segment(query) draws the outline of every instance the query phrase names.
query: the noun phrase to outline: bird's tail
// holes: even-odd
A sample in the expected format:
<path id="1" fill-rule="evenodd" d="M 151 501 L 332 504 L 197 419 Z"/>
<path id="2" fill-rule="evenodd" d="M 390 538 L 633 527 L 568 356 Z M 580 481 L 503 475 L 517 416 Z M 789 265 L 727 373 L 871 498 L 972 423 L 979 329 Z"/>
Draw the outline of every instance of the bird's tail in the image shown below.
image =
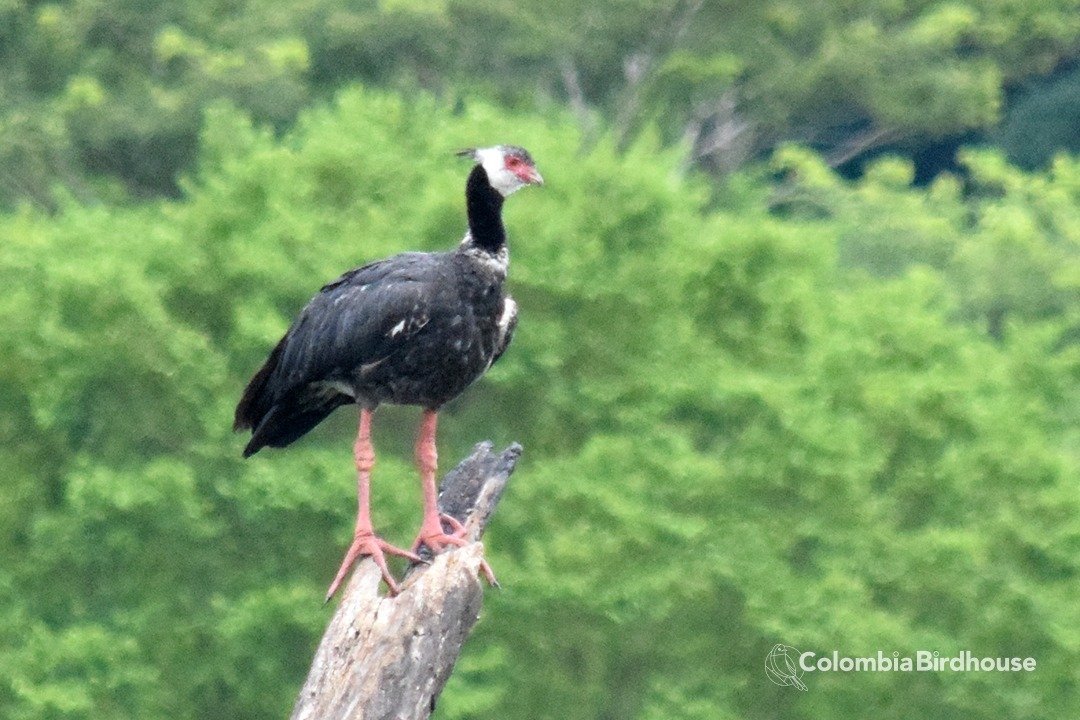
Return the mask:
<path id="1" fill-rule="evenodd" d="M 294 401 L 286 401 L 273 405 L 270 410 L 255 429 L 243 452 L 244 458 L 249 457 L 264 447 L 285 447 L 300 438 L 316 426 L 338 407 L 352 401 L 344 394 L 313 405 Z"/>
<path id="2" fill-rule="evenodd" d="M 244 458 L 249 457 L 264 447 L 285 447 L 306 434 L 337 408 L 352 401 L 351 397 L 341 394 L 318 393 L 305 388 L 282 393 L 282 388 L 275 386 L 274 376 L 285 342 L 283 337 L 264 364 L 249 382 L 235 411 L 234 430 L 251 429 L 253 433 L 243 452 Z"/>
<path id="3" fill-rule="evenodd" d="M 272 374 L 276 368 L 285 343 L 283 337 L 265 362 L 248 383 L 235 411 L 233 430 L 237 431 L 248 429 L 254 429 L 261 425 L 264 419 L 270 411 L 274 403 L 273 393 L 269 387 Z"/>

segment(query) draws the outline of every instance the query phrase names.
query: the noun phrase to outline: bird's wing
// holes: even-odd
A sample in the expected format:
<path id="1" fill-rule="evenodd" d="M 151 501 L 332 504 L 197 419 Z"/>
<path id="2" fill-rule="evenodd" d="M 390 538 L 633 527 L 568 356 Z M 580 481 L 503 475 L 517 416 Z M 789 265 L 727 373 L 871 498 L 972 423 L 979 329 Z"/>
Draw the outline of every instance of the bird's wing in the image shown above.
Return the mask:
<path id="1" fill-rule="evenodd" d="M 376 363 L 387 357 L 427 325 L 430 319 L 433 283 L 437 280 L 439 265 L 430 254 L 408 253 L 349 271 L 336 280 L 324 286 L 302 311 L 286 335 L 271 382 L 278 396 L 309 383 L 342 378 L 365 365 Z"/>

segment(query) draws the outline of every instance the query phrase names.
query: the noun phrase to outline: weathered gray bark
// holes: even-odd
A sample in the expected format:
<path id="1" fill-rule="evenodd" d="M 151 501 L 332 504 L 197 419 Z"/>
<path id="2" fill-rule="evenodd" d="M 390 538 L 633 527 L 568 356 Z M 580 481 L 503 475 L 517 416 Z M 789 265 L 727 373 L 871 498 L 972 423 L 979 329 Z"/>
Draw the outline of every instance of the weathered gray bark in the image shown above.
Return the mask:
<path id="1" fill-rule="evenodd" d="M 498 455 L 492 452 L 492 443 L 479 443 L 473 453 L 443 478 L 439 500 L 440 510 L 465 524 L 471 544 L 436 556 L 429 565 L 415 567 L 407 574 L 398 597 L 379 595 L 380 572 L 368 558 L 359 563 L 344 591 L 342 600 L 325 633 L 292 714 L 291 720 L 410 720 L 428 718 L 467 637 L 479 615 L 484 587 L 478 573 L 484 550 L 479 540 L 522 451 L 515 443 Z"/>

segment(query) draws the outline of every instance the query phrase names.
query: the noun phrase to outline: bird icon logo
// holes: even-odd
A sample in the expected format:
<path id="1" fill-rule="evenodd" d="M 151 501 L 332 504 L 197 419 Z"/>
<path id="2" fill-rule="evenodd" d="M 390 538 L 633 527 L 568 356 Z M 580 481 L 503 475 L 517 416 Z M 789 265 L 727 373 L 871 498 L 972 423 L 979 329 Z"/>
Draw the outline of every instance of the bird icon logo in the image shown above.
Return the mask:
<path id="1" fill-rule="evenodd" d="M 766 675 L 774 683 L 781 686 L 793 686 L 802 691 L 806 691 L 807 687 L 801 680 L 802 671 L 798 664 L 799 651 L 794 647 L 779 643 L 774 645 L 767 655 L 765 662 Z"/>

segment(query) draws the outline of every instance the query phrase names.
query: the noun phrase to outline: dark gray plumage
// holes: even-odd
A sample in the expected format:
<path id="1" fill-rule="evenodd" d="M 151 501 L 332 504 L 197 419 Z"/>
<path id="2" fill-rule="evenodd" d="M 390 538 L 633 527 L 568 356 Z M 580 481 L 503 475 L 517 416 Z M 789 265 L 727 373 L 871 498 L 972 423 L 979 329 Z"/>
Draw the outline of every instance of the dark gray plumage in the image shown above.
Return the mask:
<path id="1" fill-rule="evenodd" d="M 253 435 L 244 452 L 245 458 L 265 446 L 284 447 L 305 434 L 338 407 L 353 403 L 372 409 L 382 403 L 417 405 L 434 410 L 455 397 L 490 367 L 510 342 L 516 321 L 515 303 L 503 292 L 504 271 L 469 252 L 468 241 L 459 251 L 447 253 L 406 253 L 353 270 L 326 286 L 309 302 L 248 387 L 237 410 L 237 427 L 253 427 Z"/>
<path id="2" fill-rule="evenodd" d="M 404 253 L 351 270 L 327 285 L 310 301 L 248 385 L 236 410 L 234 429 L 251 429 L 253 434 L 243 452 L 246 458 L 265 446 L 284 447 L 308 432 L 337 408 L 351 402 L 372 410 L 380 403 L 409 404 L 435 410 L 459 394 L 495 362 L 510 342 L 516 321 L 516 305 L 504 290 L 508 258 L 500 209 L 505 196 L 525 184 L 542 182 L 526 151 L 510 146 L 471 152 L 477 161 L 465 187 L 470 231 L 456 251 L 437 253 Z"/>

